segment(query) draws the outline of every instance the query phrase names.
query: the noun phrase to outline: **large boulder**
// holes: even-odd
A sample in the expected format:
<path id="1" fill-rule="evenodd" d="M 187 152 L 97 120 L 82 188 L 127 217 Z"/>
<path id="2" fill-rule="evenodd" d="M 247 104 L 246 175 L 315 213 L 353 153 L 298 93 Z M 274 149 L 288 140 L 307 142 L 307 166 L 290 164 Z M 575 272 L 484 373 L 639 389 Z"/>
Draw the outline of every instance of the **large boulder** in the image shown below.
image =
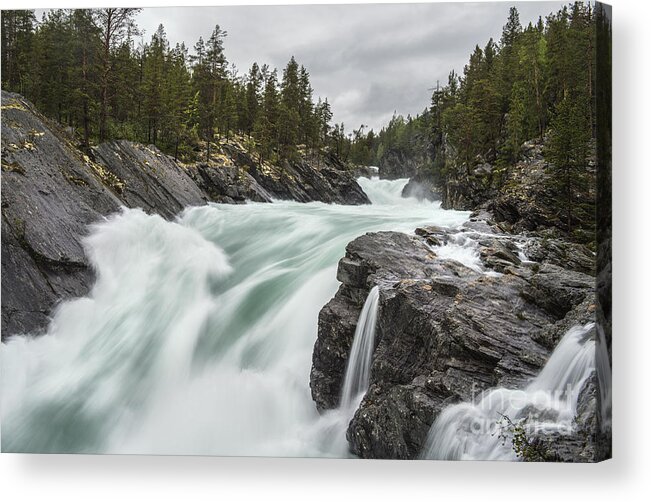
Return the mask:
<path id="1" fill-rule="evenodd" d="M 219 164 L 211 161 L 210 163 L 198 163 L 192 171 L 193 176 L 197 183 L 210 198 L 213 202 L 242 204 L 247 201 L 262 202 L 272 202 L 272 195 L 258 184 L 256 180 L 244 170 L 230 164 Z"/>
<path id="2" fill-rule="evenodd" d="M 369 233 L 350 243 L 339 265 L 338 278 L 342 283 L 336 295 L 321 311 L 311 374 L 312 395 L 319 410 L 336 408 L 359 312 L 369 291 L 376 284 L 380 289 L 376 338 L 369 389 L 349 425 L 347 435 L 351 451 L 362 458 L 416 458 L 422 449 L 430 426 L 444 407 L 451 403 L 470 400 L 483 390 L 497 386 L 522 387 L 541 370 L 558 340 L 558 334 L 571 323 L 594 319 L 594 277 L 575 270 L 568 270 L 552 264 L 540 264 L 518 258 L 521 237 L 504 234 L 493 223 L 475 220 L 460 229 L 420 228 L 413 236 L 392 232 Z M 454 260 L 439 258 L 439 248 L 468 240 L 476 241 L 478 262 L 470 267 Z M 563 456 L 574 455 L 582 461 L 584 452 L 568 444 Z"/>

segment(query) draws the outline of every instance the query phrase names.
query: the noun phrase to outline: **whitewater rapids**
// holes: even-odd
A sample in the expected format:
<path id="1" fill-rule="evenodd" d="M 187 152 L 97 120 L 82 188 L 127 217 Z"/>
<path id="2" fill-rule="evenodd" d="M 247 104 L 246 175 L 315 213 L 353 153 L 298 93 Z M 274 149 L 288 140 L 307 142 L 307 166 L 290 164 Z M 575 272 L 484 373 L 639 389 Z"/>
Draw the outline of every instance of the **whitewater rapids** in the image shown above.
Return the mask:
<path id="1" fill-rule="evenodd" d="M 362 207 L 277 201 L 272 204 L 218 205 L 188 208 L 172 222 L 128 208 L 92 227 L 85 243 L 88 257 L 98 276 L 88 296 L 60 304 L 44 337 L 15 336 L 1 346 L 2 380 L 2 451 L 51 452 L 308 456 L 348 456 L 345 432 L 351 411 L 342 409 L 319 415 L 310 396 L 309 379 L 312 349 L 316 338 L 318 312 L 337 290 L 336 267 L 348 242 L 368 231 L 391 230 L 410 232 L 419 225 L 457 226 L 468 219 L 468 212 L 444 211 L 438 205 L 399 197 L 407 180 L 390 181 L 362 178 L 358 181 L 373 203 Z"/>

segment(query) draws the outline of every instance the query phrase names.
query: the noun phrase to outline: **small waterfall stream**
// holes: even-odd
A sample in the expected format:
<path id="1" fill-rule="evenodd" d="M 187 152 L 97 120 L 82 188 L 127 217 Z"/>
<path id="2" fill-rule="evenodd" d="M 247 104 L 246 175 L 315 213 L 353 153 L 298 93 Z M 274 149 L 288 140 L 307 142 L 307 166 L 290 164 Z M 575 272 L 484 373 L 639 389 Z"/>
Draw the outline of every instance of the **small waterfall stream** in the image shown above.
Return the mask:
<path id="1" fill-rule="evenodd" d="M 579 395 L 587 379 L 592 375 L 595 368 L 595 355 L 594 322 L 582 326 L 575 326 L 568 330 L 539 374 L 522 390 L 516 389 L 498 388 L 485 391 L 475 402 L 465 402 L 452 405 L 442 411 L 431 426 L 421 457 L 427 459 L 454 460 L 513 460 L 517 458 L 510 441 L 504 442 L 500 436 L 498 423 L 504 415 L 514 423 L 524 420 L 527 430 L 564 433 L 572 431 Z"/>
<path id="2" fill-rule="evenodd" d="M 379 295 L 379 286 L 374 286 L 369 293 L 359 317 L 348 361 L 341 395 L 340 408 L 348 410 L 356 408 L 363 397 L 364 393 L 368 390 L 373 351 L 375 344 L 375 333 Z"/>

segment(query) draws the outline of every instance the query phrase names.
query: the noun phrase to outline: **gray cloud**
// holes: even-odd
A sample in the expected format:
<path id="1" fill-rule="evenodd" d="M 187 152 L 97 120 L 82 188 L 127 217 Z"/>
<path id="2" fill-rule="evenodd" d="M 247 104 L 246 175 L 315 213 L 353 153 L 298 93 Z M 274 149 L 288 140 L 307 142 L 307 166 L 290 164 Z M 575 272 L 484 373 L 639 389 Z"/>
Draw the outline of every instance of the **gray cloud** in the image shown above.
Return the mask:
<path id="1" fill-rule="evenodd" d="M 228 32 L 225 44 L 227 58 L 244 74 L 254 61 L 277 67 L 281 70 L 293 54 L 310 72 L 316 96 L 327 97 L 332 104 L 335 122 L 344 122 L 349 131 L 363 123 L 378 130 L 395 112 L 405 115 L 420 113 L 429 103 L 431 91 L 437 80 L 445 82 L 451 69 L 461 72 L 475 44 L 482 46 L 491 38 L 499 39 L 511 5 L 517 6 L 523 25 L 557 10 L 564 4 L 560 2 L 484 3 L 467 3 L 456 2 L 424 4 L 381 4 L 331 5 L 146 8 L 139 14 L 138 23 L 145 30 L 144 41 L 148 40 L 159 24 L 163 24 L 171 43 L 184 41 L 190 49 L 201 35 L 207 39 L 216 23 Z"/>

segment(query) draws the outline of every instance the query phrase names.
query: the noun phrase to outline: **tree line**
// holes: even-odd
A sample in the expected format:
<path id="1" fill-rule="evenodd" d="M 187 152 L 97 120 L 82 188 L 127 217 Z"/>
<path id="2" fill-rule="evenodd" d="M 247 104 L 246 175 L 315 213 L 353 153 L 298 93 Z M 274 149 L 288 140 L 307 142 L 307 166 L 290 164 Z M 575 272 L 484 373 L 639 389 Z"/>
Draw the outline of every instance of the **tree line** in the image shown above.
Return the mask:
<path id="1" fill-rule="evenodd" d="M 244 76 L 225 58 L 224 43 L 227 33 L 217 24 L 208 39 L 200 37 L 190 52 L 184 43 L 171 45 L 161 24 L 148 43 L 137 43 L 142 31 L 134 20 L 140 9 L 126 8 L 60 9 L 50 11 L 38 22 L 32 10 L 2 11 L 2 88 L 22 94 L 32 101 L 39 110 L 75 131 L 83 148 L 110 139 L 126 139 L 153 144 L 178 158 L 191 159 L 200 156 L 210 159 L 212 145 L 235 134 L 246 139 L 247 145 L 257 151 L 260 162 L 295 158 L 300 150 L 317 151 L 325 147 L 342 150 L 343 123 L 331 127 L 332 111 L 327 99 L 314 101 L 309 72 L 292 57 L 280 75 L 277 69 L 254 63 Z"/>
<path id="2" fill-rule="evenodd" d="M 526 141 L 538 138 L 545 141 L 544 156 L 554 167 L 551 182 L 564 208 L 568 229 L 572 227 L 575 193 L 586 188 L 586 159 L 591 151 L 591 141 L 596 135 L 596 30 L 610 24 L 598 6 L 594 8 L 590 3 L 576 2 L 523 27 L 517 9 L 512 7 L 499 41 L 490 40 L 482 47 L 476 46 L 461 74 L 451 70 L 447 82 L 434 86 L 430 107 L 415 117 L 396 116 L 377 134 L 370 132 L 366 136 L 357 138 L 351 148 L 357 161 L 379 165 L 387 151 L 398 151 L 411 156 L 422 156 L 427 159 L 424 166 L 440 183 L 469 176 L 477 164 L 488 162 L 495 166 L 492 176 L 498 176 L 519 160 L 522 146 Z M 490 181 L 499 185 L 499 178 Z"/>

